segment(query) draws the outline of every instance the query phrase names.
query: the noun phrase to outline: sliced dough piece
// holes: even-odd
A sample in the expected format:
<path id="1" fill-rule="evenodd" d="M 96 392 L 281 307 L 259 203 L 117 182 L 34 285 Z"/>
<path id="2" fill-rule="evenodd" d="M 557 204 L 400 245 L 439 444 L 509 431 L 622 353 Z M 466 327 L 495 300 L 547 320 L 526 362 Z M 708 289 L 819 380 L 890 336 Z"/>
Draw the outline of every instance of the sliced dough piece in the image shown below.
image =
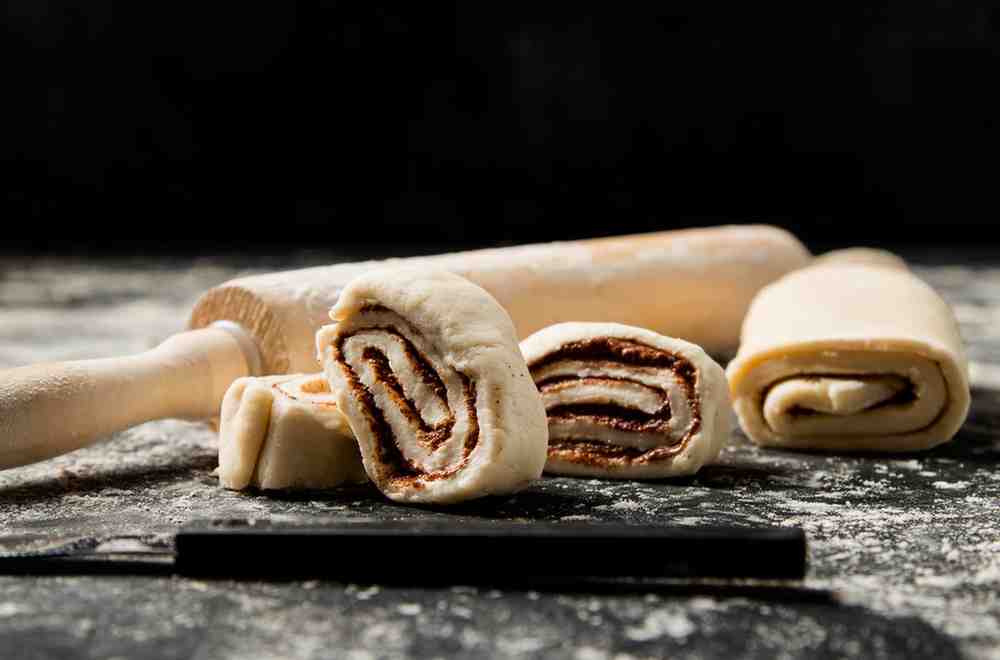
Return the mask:
<path id="1" fill-rule="evenodd" d="M 263 489 L 330 488 L 346 483 L 367 481 L 357 444 L 344 417 L 338 410 L 326 379 L 322 374 L 240 378 L 231 385 L 224 398 L 221 410 L 219 443 L 219 476 L 222 487 L 238 490 L 253 486 Z"/>
<path id="2" fill-rule="evenodd" d="M 923 450 L 951 440 L 968 414 L 970 399 L 967 362 L 953 311 L 932 289 L 912 274 L 898 258 L 880 251 L 848 250 L 822 257 L 812 266 L 788 275 L 761 291 L 753 302 L 743 326 L 743 342 L 736 359 L 728 366 L 727 374 L 739 421 L 745 433 L 759 445 L 825 450 L 890 451 Z"/>
<path id="3" fill-rule="evenodd" d="M 636 327 L 610 323 L 562 323 L 545 328 L 522 341 L 521 348 L 548 412 L 549 438 L 547 473 L 620 478 L 656 478 L 693 474 L 705 464 L 714 460 L 728 439 L 731 426 L 728 392 L 723 369 L 696 345 Z"/>
<path id="4" fill-rule="evenodd" d="M 330 314 L 335 323 L 317 332 L 317 350 L 337 400 L 360 444 L 367 473 L 380 490 L 394 501 L 448 503 L 493 494 L 515 493 L 540 476 L 545 460 L 547 440 L 545 410 L 519 351 L 511 318 L 485 290 L 454 274 L 416 269 L 378 270 L 351 280 Z"/>

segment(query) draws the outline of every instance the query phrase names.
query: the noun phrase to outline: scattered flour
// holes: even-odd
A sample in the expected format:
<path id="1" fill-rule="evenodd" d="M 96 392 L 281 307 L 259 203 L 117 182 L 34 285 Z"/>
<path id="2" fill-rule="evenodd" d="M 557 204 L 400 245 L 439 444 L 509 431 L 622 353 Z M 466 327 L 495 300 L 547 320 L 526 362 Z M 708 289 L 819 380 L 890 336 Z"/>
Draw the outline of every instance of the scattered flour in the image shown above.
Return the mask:
<path id="1" fill-rule="evenodd" d="M 30 608 L 28 608 L 13 602 L 4 602 L 0 604 L 0 619 L 12 617 L 16 615 L 31 612 Z"/>
<path id="2" fill-rule="evenodd" d="M 502 637 L 497 640 L 497 645 L 501 651 L 511 655 L 517 655 L 536 652 L 545 647 L 545 643 L 542 639 L 529 637 Z"/>
<path id="3" fill-rule="evenodd" d="M 380 592 L 380 588 L 377 586 L 372 586 L 360 591 L 355 594 L 355 597 L 360 600 L 367 600 L 378 594 Z"/>
<path id="4" fill-rule="evenodd" d="M 804 513 L 823 514 L 838 511 L 843 507 L 837 505 L 820 502 L 813 502 L 798 500 L 788 498 L 781 500 L 775 502 L 786 508 L 794 510 L 797 513 Z"/>
<path id="5" fill-rule="evenodd" d="M 660 608 L 648 614 L 640 626 L 630 627 L 625 630 L 625 636 L 634 641 L 647 641 L 666 635 L 676 639 L 684 639 L 696 630 L 696 626 L 682 613 L 672 613 Z"/>
<path id="6" fill-rule="evenodd" d="M 971 485 L 969 481 L 961 481 L 953 482 L 937 481 L 932 484 L 935 488 L 942 490 L 961 490 L 967 488 Z"/>
<path id="7" fill-rule="evenodd" d="M 573 656 L 575 660 L 603 660 L 609 657 L 609 654 L 605 651 L 588 646 L 584 646 L 576 650 Z"/>
<path id="8" fill-rule="evenodd" d="M 891 461 L 890 464 L 894 467 L 901 469 L 912 470 L 917 471 L 921 469 L 921 465 L 918 460 L 912 459 L 914 460 L 899 460 Z"/>
<path id="9" fill-rule="evenodd" d="M 621 500 L 621 501 L 608 505 L 601 505 L 594 507 L 595 510 L 612 511 L 633 511 L 642 510 L 643 508 L 641 504 L 632 500 Z"/>
<path id="10" fill-rule="evenodd" d="M 456 605 L 451 608 L 451 613 L 455 616 L 466 620 L 472 619 L 473 612 L 470 608 L 460 605 Z"/>

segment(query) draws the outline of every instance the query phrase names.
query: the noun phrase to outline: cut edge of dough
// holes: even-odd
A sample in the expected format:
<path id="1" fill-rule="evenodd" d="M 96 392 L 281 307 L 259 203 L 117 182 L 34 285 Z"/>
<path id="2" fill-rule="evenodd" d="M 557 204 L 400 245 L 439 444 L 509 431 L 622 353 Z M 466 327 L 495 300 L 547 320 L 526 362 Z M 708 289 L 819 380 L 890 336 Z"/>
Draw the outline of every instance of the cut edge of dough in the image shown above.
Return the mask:
<path id="1" fill-rule="evenodd" d="M 680 338 L 669 337 L 645 328 L 616 323 L 594 322 L 566 322 L 546 327 L 527 337 L 520 343 L 528 366 L 560 348 L 567 342 L 590 338 L 611 337 L 634 340 L 677 354 L 690 361 L 697 369 L 701 385 L 696 392 L 702 403 L 711 402 L 715 405 L 714 414 L 703 414 L 699 431 L 691 437 L 683 450 L 669 459 L 652 463 L 598 466 L 551 458 L 546 461 L 545 472 L 549 474 L 614 479 L 660 479 L 689 476 L 716 459 L 729 440 L 732 424 L 729 388 L 723 368 L 700 346 Z M 713 398 L 721 399 L 714 403 Z"/>
<path id="2" fill-rule="evenodd" d="M 949 441 L 957 434 L 967 417 L 971 404 L 967 362 L 962 355 L 957 361 L 947 347 L 924 341 L 905 338 L 895 339 L 880 338 L 876 340 L 847 337 L 809 341 L 764 348 L 737 357 L 726 369 L 732 400 L 741 429 L 755 444 L 774 447 L 826 451 L 899 452 L 929 449 Z M 786 356 L 817 355 L 820 362 L 822 353 L 839 350 L 919 356 L 937 364 L 945 381 L 948 399 L 941 415 L 927 427 L 907 433 L 881 436 L 877 435 L 786 437 L 767 431 L 765 426 L 751 424 L 747 421 L 763 416 L 758 398 L 770 383 L 757 384 L 753 377 L 757 368 Z M 752 433 L 749 429 L 765 428 L 764 433 Z"/>

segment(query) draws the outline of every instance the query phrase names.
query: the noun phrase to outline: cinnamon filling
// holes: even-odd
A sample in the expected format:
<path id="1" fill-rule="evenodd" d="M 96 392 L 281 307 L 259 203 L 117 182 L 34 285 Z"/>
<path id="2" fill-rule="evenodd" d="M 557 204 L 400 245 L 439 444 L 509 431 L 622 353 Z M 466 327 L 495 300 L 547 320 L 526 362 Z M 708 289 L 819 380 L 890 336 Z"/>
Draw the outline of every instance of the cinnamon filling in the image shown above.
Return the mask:
<path id="1" fill-rule="evenodd" d="M 317 397 L 331 393 L 328 382 L 321 378 L 317 378 L 316 380 L 307 382 L 299 388 L 305 397 L 301 397 L 292 391 L 286 388 L 287 382 L 274 383 L 271 387 L 282 396 L 294 401 L 302 401 L 314 406 L 321 407 L 336 408 L 336 404 L 332 401 L 322 399 Z M 317 398 L 308 398 L 310 395 Z"/>
<path id="2" fill-rule="evenodd" d="M 652 414 L 613 403 L 576 403 L 555 405 L 546 410 L 550 422 L 569 422 L 579 420 L 591 425 L 632 433 L 662 433 L 669 444 L 646 449 L 619 445 L 588 437 L 550 438 L 548 456 L 562 460 L 604 466 L 610 463 L 647 463 L 667 459 L 683 451 L 691 437 L 699 431 L 701 426 L 700 405 L 697 395 L 697 371 L 694 365 L 681 356 L 631 340 L 609 337 L 567 342 L 557 350 L 528 365 L 541 393 L 554 392 L 581 381 L 598 381 L 613 388 L 616 383 L 626 383 L 658 390 L 664 403 Z M 667 390 L 654 388 L 647 382 L 619 376 L 589 376 L 585 378 L 561 375 L 538 379 L 541 369 L 565 360 L 584 361 L 595 369 L 632 367 L 663 369 L 671 372 L 682 387 L 692 420 L 680 438 L 670 438 L 672 413 Z"/>
<path id="3" fill-rule="evenodd" d="M 412 427 L 416 428 L 415 437 L 417 441 L 427 446 L 432 450 L 436 449 L 447 440 L 454 426 L 455 419 L 452 413 L 446 419 L 433 426 L 428 425 L 416 408 L 415 403 L 405 395 L 403 388 L 392 370 L 388 359 L 381 351 L 373 347 L 366 347 L 363 351 L 362 355 L 374 372 L 377 379 L 387 388 L 389 395 Z M 411 354 L 411 346 L 407 345 L 406 354 L 412 368 L 442 399 L 447 400 L 444 386 L 436 374 L 419 354 Z"/>
<path id="4" fill-rule="evenodd" d="M 667 405 L 662 411 L 652 415 L 611 404 L 574 404 L 557 406 L 546 410 L 548 418 L 567 421 L 581 417 L 585 417 L 594 423 L 627 432 L 669 432 L 670 411 Z"/>
<path id="5" fill-rule="evenodd" d="M 476 392 L 471 380 L 461 372 L 457 373 L 462 384 L 469 425 L 469 429 L 463 442 L 462 457 L 457 464 L 445 469 L 427 472 L 406 457 L 391 426 L 378 406 L 373 393 L 361 380 L 344 356 L 343 345 L 354 334 L 342 335 L 333 347 L 334 357 L 343 368 L 349 387 L 361 407 L 375 440 L 375 453 L 387 482 L 406 482 L 399 484 L 419 488 L 422 482 L 446 478 L 461 469 L 478 443 L 479 427 L 476 409 Z M 432 451 L 437 450 L 448 441 L 455 426 L 455 415 L 450 409 L 444 419 L 433 425 L 427 424 L 414 401 L 406 395 L 402 385 L 392 370 L 388 357 L 376 346 L 366 346 L 362 352 L 362 358 L 369 366 L 376 381 L 383 385 L 389 398 L 406 420 L 416 441 Z M 414 374 L 446 404 L 448 400 L 445 385 L 431 364 L 402 333 L 389 326 L 375 326 L 357 330 L 370 331 L 377 330 L 394 336 L 401 342 L 406 359 Z M 365 306 L 362 311 L 386 312 L 390 311 L 379 305 Z"/>
<path id="6" fill-rule="evenodd" d="M 331 391 L 329 385 L 325 379 L 321 378 L 317 378 L 303 384 L 300 389 L 307 394 L 329 394 Z"/>
<path id="7" fill-rule="evenodd" d="M 565 359 L 583 359 L 596 362 L 605 361 L 629 365 L 673 368 L 680 364 L 693 378 L 696 369 L 684 359 L 669 352 L 642 344 L 632 340 L 609 337 L 602 337 L 565 343 L 557 350 L 542 357 L 531 364 L 530 368 L 534 370 Z"/>

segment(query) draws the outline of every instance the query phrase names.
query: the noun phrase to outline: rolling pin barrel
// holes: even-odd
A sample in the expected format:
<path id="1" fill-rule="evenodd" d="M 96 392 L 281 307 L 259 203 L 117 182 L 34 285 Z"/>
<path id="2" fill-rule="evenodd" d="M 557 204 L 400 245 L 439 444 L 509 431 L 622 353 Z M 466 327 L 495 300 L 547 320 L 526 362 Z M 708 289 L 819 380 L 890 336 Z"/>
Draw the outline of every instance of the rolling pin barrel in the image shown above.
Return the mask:
<path id="1" fill-rule="evenodd" d="M 762 224 L 668 231 L 597 239 L 517 246 L 397 260 L 348 263 L 246 277 L 227 282 L 202 295 L 191 313 L 190 328 L 204 327 L 224 319 L 238 323 L 255 338 L 264 359 L 264 372 L 277 374 L 319 371 L 312 340 L 318 328 L 329 322 L 328 313 L 349 281 L 372 268 L 402 264 L 449 271 L 473 281 L 494 296 L 510 315 L 521 338 L 544 327 L 565 321 L 605 321 L 638 326 L 696 343 L 715 356 L 735 353 L 740 325 L 753 296 L 766 284 L 810 262 L 811 255 L 793 235 L 778 228 Z"/>

